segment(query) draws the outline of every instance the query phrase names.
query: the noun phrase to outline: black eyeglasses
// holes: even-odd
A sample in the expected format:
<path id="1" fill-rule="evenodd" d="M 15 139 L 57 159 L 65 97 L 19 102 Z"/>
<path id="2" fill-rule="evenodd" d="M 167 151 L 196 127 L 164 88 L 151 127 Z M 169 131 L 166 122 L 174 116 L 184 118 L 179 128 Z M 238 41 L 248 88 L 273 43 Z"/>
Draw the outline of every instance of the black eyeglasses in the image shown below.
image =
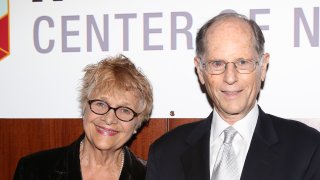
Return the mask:
<path id="1" fill-rule="evenodd" d="M 126 122 L 128 122 L 134 119 L 138 114 L 138 113 L 127 107 L 122 107 L 122 106 L 114 108 L 112 107 L 106 102 L 102 100 L 95 99 L 93 100 L 88 100 L 88 103 L 92 112 L 98 115 L 103 115 L 107 113 L 112 109 L 113 109 L 116 117 L 120 120 Z"/>
<path id="2" fill-rule="evenodd" d="M 232 63 L 233 63 L 238 73 L 243 74 L 248 74 L 254 71 L 256 67 L 259 62 L 254 60 L 250 60 L 242 58 L 240 58 L 233 62 L 228 62 L 221 60 L 213 60 L 205 62 L 202 61 L 202 59 L 200 59 L 201 65 L 202 68 L 210 74 L 214 75 L 218 75 L 223 73 L 225 71 L 227 64 Z"/>

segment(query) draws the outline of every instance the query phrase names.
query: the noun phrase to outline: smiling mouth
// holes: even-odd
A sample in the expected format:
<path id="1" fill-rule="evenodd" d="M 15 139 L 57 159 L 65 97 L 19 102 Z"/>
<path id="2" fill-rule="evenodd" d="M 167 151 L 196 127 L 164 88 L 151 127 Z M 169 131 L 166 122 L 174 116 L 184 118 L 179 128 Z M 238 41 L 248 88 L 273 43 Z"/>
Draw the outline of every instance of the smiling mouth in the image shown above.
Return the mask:
<path id="1" fill-rule="evenodd" d="M 221 91 L 222 93 L 228 96 L 235 96 L 239 95 L 242 91 L 243 90 L 240 90 L 236 91 Z"/>
<path id="2" fill-rule="evenodd" d="M 114 136 L 120 132 L 112 129 L 106 128 L 100 126 L 96 126 L 96 129 L 98 133 L 104 136 Z"/>

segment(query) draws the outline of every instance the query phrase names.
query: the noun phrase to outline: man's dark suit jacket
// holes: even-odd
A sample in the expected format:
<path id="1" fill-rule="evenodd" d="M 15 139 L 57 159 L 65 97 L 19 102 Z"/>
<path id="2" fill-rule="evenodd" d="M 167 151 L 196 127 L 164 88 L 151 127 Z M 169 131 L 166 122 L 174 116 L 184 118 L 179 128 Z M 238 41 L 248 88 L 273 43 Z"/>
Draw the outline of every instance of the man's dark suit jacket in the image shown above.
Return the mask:
<path id="1" fill-rule="evenodd" d="M 79 155 L 79 151 L 80 143 L 84 136 L 83 134 L 79 139 L 70 145 L 65 147 L 44 151 L 27 156 L 21 159 L 19 162 L 14 176 L 14 180 L 82 180 Z M 129 150 L 126 146 L 124 149 L 125 154 L 124 165 L 121 173 L 120 180 L 145 180 L 145 165 L 140 159 L 136 158 L 134 154 Z"/>
<path id="2" fill-rule="evenodd" d="M 258 119 L 241 176 L 241 180 L 320 180 L 320 133 L 316 130 L 296 121 L 291 120 L 287 120 L 264 113 L 259 106 L 259 115 Z M 209 117 L 201 121 L 180 126 L 164 135 L 151 145 L 148 159 L 146 180 L 210 180 L 209 161 L 209 146 L 210 132 L 212 117 L 212 112 Z"/>

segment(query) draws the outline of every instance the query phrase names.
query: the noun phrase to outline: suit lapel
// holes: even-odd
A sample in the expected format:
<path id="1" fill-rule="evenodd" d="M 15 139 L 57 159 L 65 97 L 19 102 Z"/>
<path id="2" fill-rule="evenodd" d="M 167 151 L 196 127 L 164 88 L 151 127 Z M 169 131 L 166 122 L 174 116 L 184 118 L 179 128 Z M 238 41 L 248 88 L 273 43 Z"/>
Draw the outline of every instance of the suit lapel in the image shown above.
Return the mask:
<path id="1" fill-rule="evenodd" d="M 270 118 L 262 111 L 259 106 L 259 116 L 255 130 L 252 139 L 248 153 L 246 158 L 241 177 L 241 180 L 253 180 L 260 179 L 258 180 L 268 179 L 268 175 L 272 167 L 273 162 L 277 160 L 277 155 L 275 151 L 272 147 L 278 140 L 277 135 L 272 122 Z"/>
<path id="2" fill-rule="evenodd" d="M 210 132 L 212 116 L 212 112 L 207 119 L 205 119 L 200 122 L 190 134 L 186 139 L 186 142 L 189 146 L 183 154 L 182 153 L 181 160 L 186 180 L 209 180 L 210 176 L 209 165 L 209 146 Z"/>

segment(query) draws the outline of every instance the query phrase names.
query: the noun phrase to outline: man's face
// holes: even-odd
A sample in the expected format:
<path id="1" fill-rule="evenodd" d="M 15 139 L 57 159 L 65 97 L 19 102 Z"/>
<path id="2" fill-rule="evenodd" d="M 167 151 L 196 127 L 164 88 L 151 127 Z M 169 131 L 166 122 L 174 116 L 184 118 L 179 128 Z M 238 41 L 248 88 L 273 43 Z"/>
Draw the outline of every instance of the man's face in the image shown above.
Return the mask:
<path id="1" fill-rule="evenodd" d="M 265 78 L 266 71 L 269 55 L 265 53 L 261 63 L 257 65 L 255 70 L 248 74 L 242 74 L 238 73 L 233 63 L 228 63 L 224 72 L 218 75 L 212 75 L 208 73 L 203 69 L 199 67 L 200 63 L 200 59 L 196 56 L 195 63 L 201 83 L 205 85 L 208 94 L 213 102 L 213 104 L 219 114 L 224 120 L 230 124 L 232 124 L 245 116 L 253 107 L 260 89 L 261 83 Z M 240 58 L 248 59 L 252 59 L 256 61 L 260 61 L 258 55 L 254 47 L 254 38 L 250 26 L 246 23 L 238 19 L 230 18 L 225 20 L 218 22 L 210 27 L 207 33 L 205 43 L 206 41 L 206 52 L 201 60 L 204 62 L 215 60 L 222 60 L 226 62 L 233 62 Z"/>

